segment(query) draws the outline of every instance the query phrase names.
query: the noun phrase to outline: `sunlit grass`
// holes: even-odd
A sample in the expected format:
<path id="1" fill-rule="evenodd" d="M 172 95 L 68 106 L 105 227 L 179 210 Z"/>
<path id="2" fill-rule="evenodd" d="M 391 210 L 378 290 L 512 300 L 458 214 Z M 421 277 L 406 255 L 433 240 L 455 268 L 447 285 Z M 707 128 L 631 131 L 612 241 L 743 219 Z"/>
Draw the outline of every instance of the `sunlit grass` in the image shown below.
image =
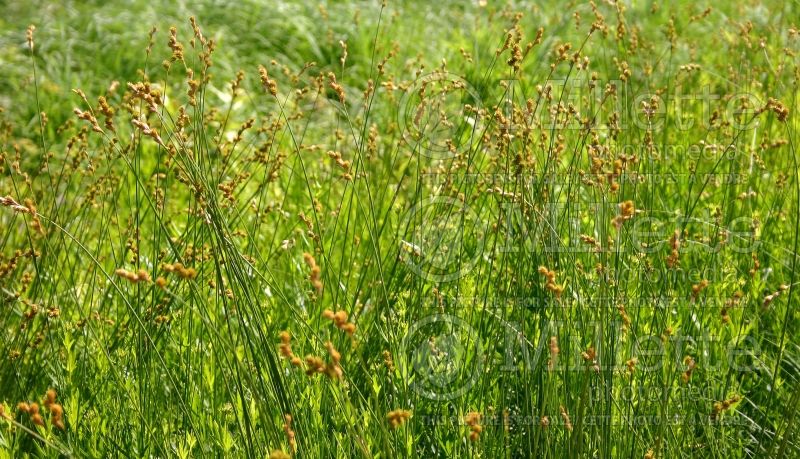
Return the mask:
<path id="1" fill-rule="evenodd" d="M 366 3 L 246 2 L 230 8 L 201 2 L 192 9 L 164 3 L 9 5 L 0 39 L 0 193 L 0 286 L 4 339 L 0 347 L 0 453 L 5 457 L 643 457 L 792 457 L 800 453 L 795 437 L 798 401 L 797 266 L 800 187 L 796 157 L 798 54 L 797 4 L 766 1 L 751 5 L 572 4 L 547 6 L 445 2 L 440 5 Z"/>

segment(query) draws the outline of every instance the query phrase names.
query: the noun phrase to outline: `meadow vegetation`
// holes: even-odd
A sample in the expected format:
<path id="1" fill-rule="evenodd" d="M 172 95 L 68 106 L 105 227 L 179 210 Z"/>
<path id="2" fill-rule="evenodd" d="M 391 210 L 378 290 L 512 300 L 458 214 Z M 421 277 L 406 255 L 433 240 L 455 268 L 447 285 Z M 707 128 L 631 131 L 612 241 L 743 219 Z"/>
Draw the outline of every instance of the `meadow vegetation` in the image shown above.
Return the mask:
<path id="1" fill-rule="evenodd" d="M 495 2 L 295 1 L 133 2 L 0 2 L 0 330 L 0 457 L 382 457 L 641 457 L 800 457 L 796 413 L 800 405 L 799 294 L 800 178 L 797 160 L 800 3 L 775 0 L 732 2 Z"/>

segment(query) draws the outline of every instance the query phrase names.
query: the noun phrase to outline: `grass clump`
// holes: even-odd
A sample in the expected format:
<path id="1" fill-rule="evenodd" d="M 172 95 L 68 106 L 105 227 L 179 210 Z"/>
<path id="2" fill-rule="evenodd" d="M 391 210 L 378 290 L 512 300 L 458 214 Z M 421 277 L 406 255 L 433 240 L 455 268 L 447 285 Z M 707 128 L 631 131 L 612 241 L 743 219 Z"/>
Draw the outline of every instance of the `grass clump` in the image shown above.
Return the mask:
<path id="1" fill-rule="evenodd" d="M 589 2 L 561 6 L 444 2 L 437 8 L 400 3 L 249 2 L 223 11 L 202 1 L 193 12 L 172 4 L 9 6 L 0 40 L 5 81 L 0 83 L 0 301 L 6 312 L 0 319 L 0 451 L 7 456 L 336 457 L 792 457 L 798 454 L 795 413 L 798 406 L 797 282 L 800 188 L 796 155 L 798 60 L 797 5 L 768 0 L 750 4 L 672 5 Z"/>

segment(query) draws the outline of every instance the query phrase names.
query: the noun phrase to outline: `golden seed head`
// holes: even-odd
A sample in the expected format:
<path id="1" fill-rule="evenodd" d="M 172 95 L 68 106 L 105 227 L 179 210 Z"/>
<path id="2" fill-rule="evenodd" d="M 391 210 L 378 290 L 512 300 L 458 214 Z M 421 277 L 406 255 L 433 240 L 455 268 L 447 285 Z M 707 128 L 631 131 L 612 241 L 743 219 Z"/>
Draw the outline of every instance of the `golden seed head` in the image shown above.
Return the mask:
<path id="1" fill-rule="evenodd" d="M 26 32 L 26 37 L 28 45 L 30 50 L 33 51 L 34 47 L 34 42 L 33 35 L 36 28 L 34 25 L 29 25 Z"/>
<path id="2" fill-rule="evenodd" d="M 51 413 L 51 415 L 57 418 L 60 418 L 63 414 L 63 409 L 61 405 L 56 403 L 54 403 L 50 405 L 49 409 Z"/>
<path id="3" fill-rule="evenodd" d="M 259 66 L 259 73 L 262 85 L 266 91 L 274 97 L 277 97 L 277 93 L 278 89 L 277 84 L 274 80 L 269 77 L 267 69 L 263 66 Z"/>
<path id="4" fill-rule="evenodd" d="M 405 423 L 412 415 L 411 411 L 402 409 L 395 409 L 397 410 L 390 411 L 387 415 L 387 419 L 393 429 L 396 429 Z"/>
<path id="5" fill-rule="evenodd" d="M 566 409 L 562 404 L 560 407 L 560 413 L 564 423 L 566 429 L 571 432 L 573 428 L 570 417 Z"/>

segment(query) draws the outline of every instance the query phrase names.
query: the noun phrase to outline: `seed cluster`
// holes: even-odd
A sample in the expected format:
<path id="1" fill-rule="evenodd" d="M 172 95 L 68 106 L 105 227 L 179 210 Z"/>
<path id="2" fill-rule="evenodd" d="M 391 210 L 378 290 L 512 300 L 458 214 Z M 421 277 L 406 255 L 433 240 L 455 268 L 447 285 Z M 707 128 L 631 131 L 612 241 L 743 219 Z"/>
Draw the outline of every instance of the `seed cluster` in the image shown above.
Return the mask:
<path id="1" fill-rule="evenodd" d="M 564 425 L 567 430 L 571 432 L 573 429 L 573 427 L 571 419 L 566 409 L 563 405 L 560 405 L 559 409 Z"/>
<path id="2" fill-rule="evenodd" d="M 394 430 L 401 426 L 410 419 L 412 414 L 411 411 L 402 409 L 395 409 L 397 410 L 390 411 L 387 415 L 387 419 L 390 425 Z"/>
<path id="3" fill-rule="evenodd" d="M 619 229 L 625 221 L 631 220 L 635 214 L 636 210 L 633 201 L 628 200 L 619 204 L 619 214 L 613 218 L 612 223 L 615 227 Z"/>
<path id="4" fill-rule="evenodd" d="M 293 419 L 290 414 L 285 414 L 284 419 L 283 429 L 287 437 L 287 441 L 289 445 L 291 452 L 295 452 L 297 448 L 296 435 L 292 428 L 292 423 Z"/>
<path id="5" fill-rule="evenodd" d="M 729 410 L 740 401 L 743 399 L 740 395 L 735 395 L 725 400 L 714 402 L 712 411 L 711 415 L 711 419 L 717 419 L 725 412 Z"/>
<path id="6" fill-rule="evenodd" d="M 550 357 L 548 363 L 548 369 L 553 370 L 557 360 L 560 350 L 558 345 L 558 341 L 556 336 L 552 336 L 549 341 L 549 347 Z"/>
<path id="7" fill-rule="evenodd" d="M 163 270 L 168 273 L 173 273 L 182 279 L 193 279 L 197 277 L 197 272 L 195 268 L 189 267 L 185 267 L 182 263 L 178 262 L 173 264 L 163 264 L 162 267 Z"/>
<path id="8" fill-rule="evenodd" d="M 789 289 L 789 285 L 784 284 L 779 287 L 779 289 L 772 293 L 766 296 L 765 297 L 762 304 L 762 308 L 768 308 L 771 304 L 777 297 L 781 295 L 781 293 Z"/>
<path id="9" fill-rule="evenodd" d="M 315 258 L 311 254 L 306 252 L 302 255 L 306 264 L 310 270 L 309 279 L 312 286 L 316 290 L 317 295 L 321 295 L 323 288 L 323 284 L 321 280 L 321 269 L 317 264 Z"/>
<path id="10" fill-rule="evenodd" d="M 353 336 L 357 328 L 355 324 L 349 321 L 349 316 L 347 312 L 343 310 L 339 310 L 335 312 L 326 309 L 323 313 L 322 316 L 327 319 L 331 320 L 336 327 L 345 332 L 348 336 Z"/>
<path id="11" fill-rule="evenodd" d="M 115 274 L 119 277 L 129 281 L 130 282 L 135 284 L 138 283 L 147 283 L 151 281 L 151 277 L 149 273 L 145 270 L 141 269 L 135 272 L 127 270 L 123 268 L 118 268 L 120 269 L 115 270 Z"/>
<path id="12" fill-rule="evenodd" d="M 556 272 L 547 268 L 544 266 L 540 266 L 538 269 L 539 274 L 543 275 L 546 279 L 546 283 L 545 288 L 550 291 L 559 299 L 564 290 L 564 287 L 556 283 Z"/>
<path id="13" fill-rule="evenodd" d="M 469 435 L 469 439 L 474 442 L 478 440 L 483 430 L 483 428 L 480 423 L 482 416 L 479 412 L 472 411 L 466 414 L 464 418 L 464 423 L 468 426 L 470 431 Z"/>
<path id="14" fill-rule="evenodd" d="M 43 403 L 45 408 L 50 414 L 50 422 L 52 426 L 60 430 L 65 430 L 65 426 L 63 420 L 63 409 L 61 405 L 56 402 L 56 393 L 54 389 L 50 389 L 46 392 Z M 38 426 L 45 427 L 45 423 L 41 413 L 39 404 L 35 402 L 20 402 L 17 406 L 18 411 L 22 412 L 28 415 L 31 423 Z M 7 417 L 6 413 L 2 413 L 3 417 Z"/>
<path id="15" fill-rule="evenodd" d="M 295 356 L 292 350 L 291 345 L 291 334 L 287 331 L 282 331 L 279 335 L 281 342 L 279 347 L 279 351 L 282 356 L 290 361 L 293 366 L 299 367 L 302 365 L 302 361 L 299 357 Z"/>

